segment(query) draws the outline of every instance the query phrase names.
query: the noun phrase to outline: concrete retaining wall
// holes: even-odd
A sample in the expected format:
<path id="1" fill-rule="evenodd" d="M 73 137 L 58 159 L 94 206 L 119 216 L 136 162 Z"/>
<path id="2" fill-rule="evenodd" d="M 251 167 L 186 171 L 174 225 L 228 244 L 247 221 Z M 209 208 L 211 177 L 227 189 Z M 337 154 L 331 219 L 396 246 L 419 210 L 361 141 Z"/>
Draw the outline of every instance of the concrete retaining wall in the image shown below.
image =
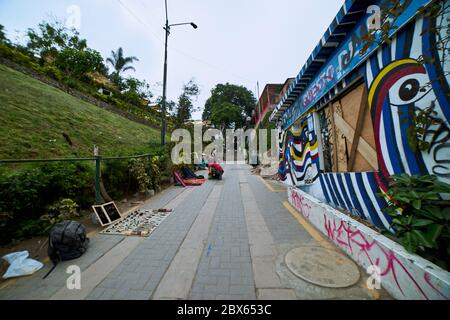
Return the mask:
<path id="1" fill-rule="evenodd" d="M 395 299 L 419 299 L 448 300 L 450 296 L 450 273 L 422 258 L 416 255 L 408 253 L 403 247 L 377 232 L 367 227 L 348 216 L 296 188 L 289 188 L 288 192 L 289 202 L 311 223 L 366 270 L 369 266 L 374 265 L 379 267 L 381 284 Z"/>

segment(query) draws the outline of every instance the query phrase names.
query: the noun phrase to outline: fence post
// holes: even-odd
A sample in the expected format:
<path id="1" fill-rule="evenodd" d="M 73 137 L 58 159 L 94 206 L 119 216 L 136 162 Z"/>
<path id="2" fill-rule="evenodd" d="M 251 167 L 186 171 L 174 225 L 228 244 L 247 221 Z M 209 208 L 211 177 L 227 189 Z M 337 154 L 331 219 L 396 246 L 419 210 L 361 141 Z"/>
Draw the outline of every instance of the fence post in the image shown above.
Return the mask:
<path id="1" fill-rule="evenodd" d="M 95 203 L 96 205 L 100 205 L 102 201 L 100 189 L 101 167 L 100 165 L 101 163 L 101 158 L 99 155 L 99 150 L 97 146 L 94 146 L 95 166 Z"/>

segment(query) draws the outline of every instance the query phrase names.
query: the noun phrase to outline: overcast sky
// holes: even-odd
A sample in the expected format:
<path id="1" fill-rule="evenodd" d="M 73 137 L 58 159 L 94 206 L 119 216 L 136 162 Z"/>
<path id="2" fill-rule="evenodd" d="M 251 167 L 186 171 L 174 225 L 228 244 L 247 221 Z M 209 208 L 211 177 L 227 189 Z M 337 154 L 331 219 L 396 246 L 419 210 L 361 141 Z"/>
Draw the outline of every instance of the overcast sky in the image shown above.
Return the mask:
<path id="1" fill-rule="evenodd" d="M 282 83 L 289 77 L 295 77 L 345 1 L 341 0 L 168 0 L 170 23 L 193 21 L 200 27 L 196 30 L 188 26 L 173 27 L 169 40 L 168 75 L 168 99 L 176 100 L 184 83 L 194 78 L 201 88 L 201 94 L 194 105 L 201 109 L 215 84 L 228 82 L 245 86 L 256 94 L 256 84 L 258 80 L 261 92 L 266 83 Z M 64 20 L 71 16 L 69 8 L 74 4 L 81 9 L 80 32 L 82 37 L 87 39 L 90 47 L 100 51 L 105 58 L 110 55 L 110 51 L 122 46 L 126 55 L 136 56 L 141 60 L 135 64 L 137 72 L 128 74 L 150 82 L 155 97 L 162 94 L 164 46 L 164 0 L 0 0 L 0 24 L 4 25 L 11 40 L 23 39 L 23 32 L 51 15 Z M 201 112 L 195 112 L 194 119 L 201 119 Z"/>

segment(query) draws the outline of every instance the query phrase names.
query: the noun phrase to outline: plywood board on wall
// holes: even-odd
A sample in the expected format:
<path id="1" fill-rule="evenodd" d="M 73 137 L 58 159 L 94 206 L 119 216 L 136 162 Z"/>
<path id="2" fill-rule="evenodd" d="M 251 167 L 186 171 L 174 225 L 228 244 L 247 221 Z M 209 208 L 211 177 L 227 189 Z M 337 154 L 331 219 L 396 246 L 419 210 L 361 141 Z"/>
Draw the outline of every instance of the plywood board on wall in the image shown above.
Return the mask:
<path id="1" fill-rule="evenodd" d="M 333 171 L 340 172 L 352 171 L 356 172 L 371 171 L 378 169 L 375 147 L 375 143 L 371 116 L 368 109 L 365 83 L 355 87 L 345 95 L 333 102 L 334 113 L 335 119 L 334 118 L 337 149 L 337 164 L 333 167 Z M 358 143 L 352 150 L 354 140 Z"/>
<path id="2" fill-rule="evenodd" d="M 343 118 L 347 124 L 349 124 L 364 141 L 375 151 L 375 143 L 371 116 L 367 104 L 367 96 L 365 92 L 365 84 L 363 83 L 353 89 L 344 96 L 339 99 L 342 107 Z M 363 171 L 377 170 L 377 163 L 375 159 L 369 159 L 362 154 L 358 147 L 357 152 L 352 167 L 347 169 L 358 172 Z M 353 145 L 349 140 L 353 141 L 355 139 L 347 139 L 349 150 L 351 150 Z M 364 117 L 359 117 L 361 111 L 363 116 Z M 365 108 L 365 111 L 359 108 Z M 363 121 L 360 123 L 357 121 Z M 357 130 L 359 125 L 359 130 Z"/>
<path id="3" fill-rule="evenodd" d="M 340 114 L 334 113 L 334 121 L 336 125 L 339 129 L 343 136 L 348 137 L 346 140 L 349 145 L 353 147 L 353 143 L 357 143 L 352 139 L 358 140 L 357 151 L 356 157 L 359 154 L 365 158 L 372 168 L 377 168 L 377 155 L 375 150 L 361 137 L 359 139 L 356 139 L 356 133 L 355 135 L 356 130 L 349 125 L 343 118 Z M 347 171 L 351 171 L 350 167 Z"/>
<path id="4" fill-rule="evenodd" d="M 349 149 L 349 145 L 346 136 L 347 136 L 341 126 L 336 125 L 335 121 L 334 135 L 335 141 L 334 139 L 335 145 L 334 151 L 335 153 L 333 167 L 333 172 L 346 172 L 347 170 L 348 157 Z M 343 109 L 341 104 L 339 100 L 333 103 L 332 105 L 334 113 L 343 117 Z"/>

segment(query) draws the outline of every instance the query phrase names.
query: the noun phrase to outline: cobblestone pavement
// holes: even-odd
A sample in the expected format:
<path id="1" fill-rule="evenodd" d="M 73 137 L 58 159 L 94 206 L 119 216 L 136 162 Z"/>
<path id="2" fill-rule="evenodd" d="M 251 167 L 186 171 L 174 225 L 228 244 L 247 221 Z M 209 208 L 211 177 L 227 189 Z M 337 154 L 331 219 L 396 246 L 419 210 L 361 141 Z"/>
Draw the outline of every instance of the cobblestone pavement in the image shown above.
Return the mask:
<path id="1" fill-rule="evenodd" d="M 0 289 L 0 299 L 85 299 L 96 300 L 119 299 L 145 300 L 150 299 L 382 299 L 390 297 L 383 291 L 369 291 L 365 285 L 367 277 L 362 269 L 360 281 L 349 288 L 333 289 L 316 286 L 300 279 L 289 271 L 284 262 L 284 256 L 291 249 L 301 245 L 319 246 L 324 244 L 312 238 L 308 232 L 291 214 L 282 203 L 288 199 L 284 186 L 263 180 L 258 176 L 251 175 L 249 165 L 225 165 L 225 173 L 222 181 L 207 181 L 203 186 L 186 188 L 172 187 L 157 195 L 143 205 L 142 209 L 169 208 L 175 209 L 148 238 L 98 234 L 92 237 L 89 250 L 79 259 L 59 264 L 46 280 L 41 279 L 51 266 L 47 263 L 43 269 L 31 276 L 7 281 Z M 81 290 L 67 290 L 66 283 L 69 275 L 66 271 L 69 265 L 78 265 L 81 270 Z"/>

